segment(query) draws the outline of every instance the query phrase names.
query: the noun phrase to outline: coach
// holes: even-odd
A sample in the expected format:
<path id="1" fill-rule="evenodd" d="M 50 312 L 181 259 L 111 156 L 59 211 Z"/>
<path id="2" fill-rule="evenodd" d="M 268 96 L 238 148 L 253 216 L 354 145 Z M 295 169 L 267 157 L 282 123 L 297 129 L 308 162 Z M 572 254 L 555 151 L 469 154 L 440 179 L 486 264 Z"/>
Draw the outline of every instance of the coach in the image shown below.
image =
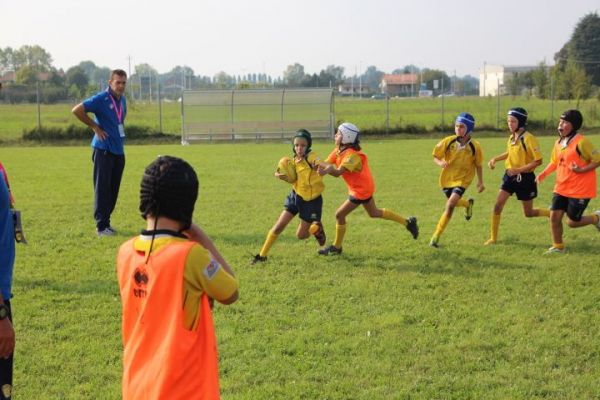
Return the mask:
<path id="1" fill-rule="evenodd" d="M 98 236 L 110 236 L 116 233 L 110 223 L 110 217 L 115 207 L 125 164 L 124 148 L 125 134 L 124 122 L 127 111 L 124 94 L 127 81 L 127 74 L 121 69 L 112 70 L 107 90 L 100 92 L 72 108 L 72 113 L 82 122 L 88 126 L 95 132 L 91 145 L 93 149 L 92 159 L 94 164 L 93 172 L 94 196 L 94 215 Z M 87 114 L 92 113 L 96 116 L 94 121 Z"/>

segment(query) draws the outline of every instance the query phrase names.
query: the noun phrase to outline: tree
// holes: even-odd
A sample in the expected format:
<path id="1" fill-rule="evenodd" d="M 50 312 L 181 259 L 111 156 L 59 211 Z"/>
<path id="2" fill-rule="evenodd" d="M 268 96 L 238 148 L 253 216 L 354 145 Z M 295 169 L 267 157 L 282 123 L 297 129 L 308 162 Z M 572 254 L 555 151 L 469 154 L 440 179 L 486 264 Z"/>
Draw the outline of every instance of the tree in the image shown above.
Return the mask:
<path id="1" fill-rule="evenodd" d="M 38 45 L 30 46 L 26 45 L 16 50 L 9 47 L 4 48 L 6 49 L 0 49 L 0 69 L 4 69 L 16 71 L 25 66 L 32 67 L 34 71 L 41 72 L 51 71 L 53 69 L 52 64 L 52 56 L 44 49 Z"/>
<path id="2" fill-rule="evenodd" d="M 217 87 L 223 89 L 230 87 L 232 81 L 235 81 L 235 79 L 227 74 L 223 71 L 221 71 L 214 77 L 214 81 Z"/>
<path id="3" fill-rule="evenodd" d="M 450 79 L 444 71 L 428 69 L 424 68 L 421 72 L 422 79 L 422 83 L 426 84 L 427 90 L 434 90 L 434 81 L 437 80 L 438 82 L 438 86 L 436 90 L 440 92 L 442 91 L 442 88 L 446 91 L 450 89 Z"/>
<path id="4" fill-rule="evenodd" d="M 570 39 L 555 56 L 555 61 L 562 69 L 566 68 L 567 61 L 574 62 L 583 69 L 589 77 L 592 84 L 600 85 L 600 18 L 596 12 L 585 15 L 578 23 Z"/>
<path id="5" fill-rule="evenodd" d="M 0 48 L 0 69 L 7 70 L 15 71 L 17 68 L 15 68 L 14 61 L 14 51 L 11 47 L 7 47 L 4 49 Z"/>
<path id="6" fill-rule="evenodd" d="M 300 63 L 296 63 L 292 65 L 289 65 L 283 73 L 283 77 L 284 81 L 288 87 L 300 87 L 305 74 L 304 68 Z"/>
<path id="7" fill-rule="evenodd" d="M 376 66 L 369 66 L 366 70 L 362 77 L 362 84 L 368 87 L 373 92 L 378 91 L 384 73 L 376 68 Z"/>
<path id="8" fill-rule="evenodd" d="M 37 82 L 37 72 L 34 68 L 30 66 L 24 65 L 19 68 L 16 72 L 16 82 L 22 84 L 27 85 L 31 85 Z"/>
<path id="9" fill-rule="evenodd" d="M 68 69 L 66 73 L 66 81 L 70 91 L 71 95 L 75 94 L 74 87 L 79 91 L 79 95 L 83 94 L 88 86 L 89 80 L 85 72 L 80 66 L 75 66 Z"/>
<path id="10" fill-rule="evenodd" d="M 549 87 L 548 67 L 546 66 L 545 62 L 540 62 L 535 70 L 531 71 L 532 79 L 536 94 L 538 98 L 544 99 L 548 97 L 550 88 Z"/>

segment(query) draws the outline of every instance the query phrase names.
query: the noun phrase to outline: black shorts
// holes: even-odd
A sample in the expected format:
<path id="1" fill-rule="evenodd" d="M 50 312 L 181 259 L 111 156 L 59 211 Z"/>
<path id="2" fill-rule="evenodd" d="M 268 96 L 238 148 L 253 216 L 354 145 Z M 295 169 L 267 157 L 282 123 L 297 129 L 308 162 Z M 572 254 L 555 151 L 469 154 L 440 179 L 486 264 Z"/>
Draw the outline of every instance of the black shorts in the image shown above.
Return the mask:
<path id="1" fill-rule="evenodd" d="M 365 204 L 369 202 L 372 198 L 373 197 L 370 197 L 366 199 L 358 199 L 353 196 L 349 196 L 348 199 L 351 203 L 358 204 Z"/>
<path id="2" fill-rule="evenodd" d="M 321 220 L 323 199 L 321 195 L 311 201 L 306 201 L 293 190 L 286 198 L 284 205 L 284 208 L 289 212 L 295 216 L 295 215 L 299 214 L 300 219 L 307 222 L 319 221 Z"/>
<path id="3" fill-rule="evenodd" d="M 453 193 L 455 193 L 462 197 L 464 194 L 466 190 L 466 188 L 462 187 L 450 187 L 446 188 L 443 188 L 442 190 L 444 194 L 445 194 L 447 198 L 450 198 Z"/>
<path id="4" fill-rule="evenodd" d="M 502 180 L 501 189 L 511 194 L 515 193 L 518 200 L 524 201 L 531 200 L 537 197 L 537 184 L 535 181 L 535 174 L 532 172 L 509 176 L 505 173 Z"/>
<path id="5" fill-rule="evenodd" d="M 570 198 L 554 193 L 552 201 L 551 210 L 564 210 L 569 218 L 574 221 L 580 221 L 585 210 L 590 200 L 591 199 L 580 199 Z"/>
<path id="6" fill-rule="evenodd" d="M 10 388 L 12 392 L 13 370 L 13 353 L 6 359 L 0 357 L 0 399 L 4 399 L 11 398 L 4 395 L 4 391 L 8 391 L 8 388 Z M 12 317 L 10 301 L 4 300 L 5 305 L 8 307 L 9 313 L 8 317 L 12 322 Z"/>

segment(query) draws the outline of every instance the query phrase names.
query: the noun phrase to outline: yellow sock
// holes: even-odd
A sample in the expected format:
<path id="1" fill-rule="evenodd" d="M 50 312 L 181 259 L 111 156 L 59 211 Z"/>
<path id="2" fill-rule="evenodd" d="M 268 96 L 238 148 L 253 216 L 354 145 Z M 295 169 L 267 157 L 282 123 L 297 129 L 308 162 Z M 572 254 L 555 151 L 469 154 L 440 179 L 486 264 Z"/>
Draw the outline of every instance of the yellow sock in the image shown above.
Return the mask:
<path id="1" fill-rule="evenodd" d="M 405 225 L 407 224 L 406 219 L 390 210 L 383 208 L 382 211 L 383 213 L 382 218 L 387 220 L 391 220 L 399 223 Z"/>
<path id="2" fill-rule="evenodd" d="M 456 207 L 460 207 L 467 208 L 469 204 L 468 200 L 461 197 L 456 204 Z"/>
<path id="3" fill-rule="evenodd" d="M 432 237 L 439 238 L 445 229 L 447 225 L 450 220 L 450 217 L 444 212 L 440 218 L 435 231 Z"/>
<path id="4" fill-rule="evenodd" d="M 342 247 L 342 244 L 346 230 L 346 228 L 347 224 L 341 225 L 340 225 L 336 223 L 336 232 L 335 239 L 333 245 L 338 249 Z"/>
<path id="5" fill-rule="evenodd" d="M 490 238 L 493 242 L 497 241 L 500 222 L 501 218 L 501 214 L 494 214 L 493 212 L 492 216 Z"/>
<path id="6" fill-rule="evenodd" d="M 553 243 L 553 245 L 552 246 L 559 249 L 564 250 L 565 246 L 564 243 Z"/>
<path id="7" fill-rule="evenodd" d="M 269 251 L 273 244 L 277 239 L 278 235 L 271 231 L 270 230 L 262 247 L 259 254 L 261 257 L 265 257 Z"/>
<path id="8" fill-rule="evenodd" d="M 549 217 L 550 215 L 550 210 L 548 209 L 534 209 L 534 211 L 537 211 L 538 215 L 536 216 L 541 217 Z"/>

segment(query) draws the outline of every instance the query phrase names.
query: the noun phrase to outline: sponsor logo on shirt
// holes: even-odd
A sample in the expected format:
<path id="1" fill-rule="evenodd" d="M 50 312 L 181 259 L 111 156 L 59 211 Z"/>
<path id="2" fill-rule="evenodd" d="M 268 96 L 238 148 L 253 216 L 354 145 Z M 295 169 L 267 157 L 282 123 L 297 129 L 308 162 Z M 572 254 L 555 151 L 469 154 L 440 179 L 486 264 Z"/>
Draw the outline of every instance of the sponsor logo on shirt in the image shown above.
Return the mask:
<path id="1" fill-rule="evenodd" d="M 211 260 L 211 262 L 205 267 L 204 271 L 204 275 L 210 280 L 214 277 L 221 267 L 221 265 L 216 261 L 215 260 Z"/>
<path id="2" fill-rule="evenodd" d="M 146 287 L 149 281 L 149 278 L 145 268 L 137 268 L 134 272 L 133 278 L 137 287 L 133 287 L 133 296 L 140 298 L 144 298 L 147 296 L 147 292 Z"/>

